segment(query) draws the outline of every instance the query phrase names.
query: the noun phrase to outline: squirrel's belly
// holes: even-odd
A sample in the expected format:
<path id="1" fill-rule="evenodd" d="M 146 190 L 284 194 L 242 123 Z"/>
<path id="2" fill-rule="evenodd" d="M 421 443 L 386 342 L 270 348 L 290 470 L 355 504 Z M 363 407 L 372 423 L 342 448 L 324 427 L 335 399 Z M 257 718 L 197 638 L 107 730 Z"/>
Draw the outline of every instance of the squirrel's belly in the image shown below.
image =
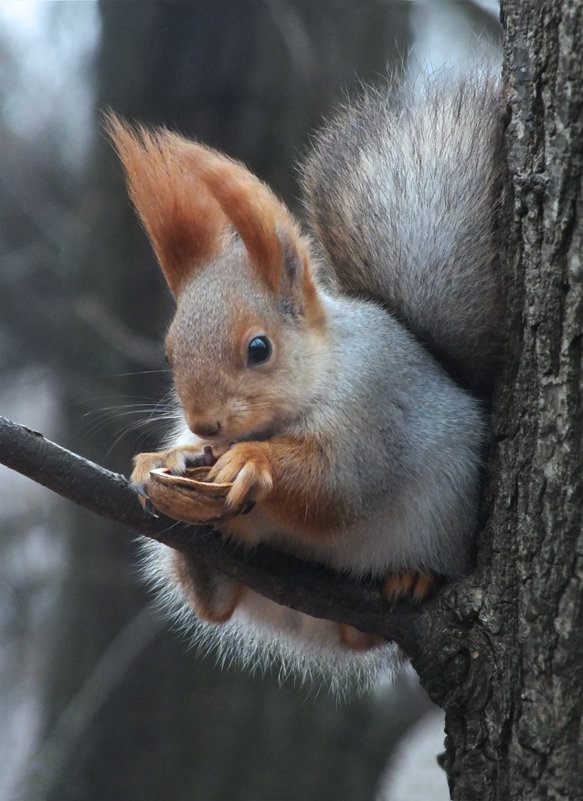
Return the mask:
<path id="1" fill-rule="evenodd" d="M 250 514 L 236 518 L 223 527 L 226 533 L 249 545 L 264 542 L 300 558 L 319 561 L 335 569 L 348 572 L 357 576 L 372 574 L 382 577 L 387 573 L 419 568 L 440 569 L 441 565 L 433 564 L 432 552 L 438 549 L 425 520 L 425 537 L 418 537 L 418 527 L 423 524 L 411 510 L 401 510 L 397 504 L 386 503 L 373 515 L 356 521 L 344 527 L 321 532 L 316 537 L 312 530 L 303 531 L 298 527 L 294 528 L 282 527 L 280 522 L 262 511 L 260 503 Z"/>

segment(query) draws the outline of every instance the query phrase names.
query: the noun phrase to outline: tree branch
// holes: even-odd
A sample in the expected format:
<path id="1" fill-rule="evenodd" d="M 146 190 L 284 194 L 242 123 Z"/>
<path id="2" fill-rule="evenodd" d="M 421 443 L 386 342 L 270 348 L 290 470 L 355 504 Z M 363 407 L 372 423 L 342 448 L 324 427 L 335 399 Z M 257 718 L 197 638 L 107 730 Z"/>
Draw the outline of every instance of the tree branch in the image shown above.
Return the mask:
<path id="1" fill-rule="evenodd" d="M 350 624 L 365 632 L 373 632 L 400 645 L 413 661 L 419 653 L 420 624 L 437 600 L 419 607 L 403 602 L 390 606 L 375 583 L 356 580 L 313 563 L 306 562 L 263 545 L 250 550 L 241 548 L 210 527 L 183 524 L 162 516 L 156 518 L 145 512 L 137 501 L 137 495 L 124 476 L 114 473 L 55 444 L 37 432 L 0 417 L 0 462 L 92 512 L 183 552 L 207 560 L 212 566 L 274 601 L 313 616 Z"/>

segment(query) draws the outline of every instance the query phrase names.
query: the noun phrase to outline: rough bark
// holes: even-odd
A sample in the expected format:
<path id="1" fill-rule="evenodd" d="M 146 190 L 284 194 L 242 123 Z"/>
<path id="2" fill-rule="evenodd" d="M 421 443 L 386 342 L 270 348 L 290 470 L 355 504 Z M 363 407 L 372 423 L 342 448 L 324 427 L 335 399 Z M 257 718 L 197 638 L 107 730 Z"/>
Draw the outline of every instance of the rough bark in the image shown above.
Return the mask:
<path id="1" fill-rule="evenodd" d="M 583 799 L 582 730 L 583 688 L 583 549 L 582 390 L 583 270 L 581 262 L 583 227 L 581 185 L 583 169 L 583 6 L 575 1 L 528 4 L 507 0 L 501 4 L 505 31 L 505 83 L 508 100 L 507 159 L 509 170 L 504 256 L 509 280 L 509 326 L 508 365 L 499 389 L 494 418 L 495 450 L 491 463 L 490 516 L 481 541 L 479 570 L 458 598 L 459 626 L 442 634 L 445 653 L 458 653 L 444 665 L 442 702 L 446 710 L 447 752 L 445 763 L 454 800 Z"/>

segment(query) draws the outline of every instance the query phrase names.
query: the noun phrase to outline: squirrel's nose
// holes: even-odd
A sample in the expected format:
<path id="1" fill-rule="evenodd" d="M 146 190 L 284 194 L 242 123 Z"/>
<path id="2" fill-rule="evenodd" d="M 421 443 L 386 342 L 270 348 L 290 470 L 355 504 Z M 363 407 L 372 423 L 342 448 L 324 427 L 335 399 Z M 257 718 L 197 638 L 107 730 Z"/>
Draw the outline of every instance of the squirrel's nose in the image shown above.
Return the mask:
<path id="1" fill-rule="evenodd" d="M 192 432 L 198 436 L 203 437 L 212 437 L 218 435 L 220 432 L 222 427 L 220 422 L 208 423 L 210 422 L 194 420 L 189 426 Z"/>

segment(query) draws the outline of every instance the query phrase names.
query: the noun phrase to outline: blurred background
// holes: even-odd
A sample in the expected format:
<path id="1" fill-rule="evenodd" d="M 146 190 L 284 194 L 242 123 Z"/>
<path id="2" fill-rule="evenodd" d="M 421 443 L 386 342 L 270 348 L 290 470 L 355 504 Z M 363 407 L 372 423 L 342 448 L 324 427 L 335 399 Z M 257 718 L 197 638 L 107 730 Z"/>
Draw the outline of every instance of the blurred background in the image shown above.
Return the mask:
<path id="1" fill-rule="evenodd" d="M 171 299 L 127 200 L 119 167 L 102 130 L 101 113 L 109 107 L 131 118 L 178 129 L 240 158 L 297 209 L 296 165 L 308 146 L 310 132 L 363 82 L 378 82 L 389 68 L 402 64 L 408 71 L 498 58 L 497 3 L 438 0 L 230 0 L 175 2 L 124 2 L 0 0 L 0 414 L 32 427 L 106 467 L 128 474 L 134 452 L 155 449 L 164 430 L 164 400 L 171 385 L 161 343 L 173 310 Z M 349 801 L 447 798 L 444 780 L 434 763 L 442 744 L 442 721 L 409 672 L 394 686 L 381 686 L 366 696 L 339 703 L 324 688 L 279 683 L 277 673 L 253 676 L 196 653 L 154 610 L 138 575 L 135 538 L 0 467 L 0 801 Z M 413 746 L 396 745 L 409 731 Z"/>

